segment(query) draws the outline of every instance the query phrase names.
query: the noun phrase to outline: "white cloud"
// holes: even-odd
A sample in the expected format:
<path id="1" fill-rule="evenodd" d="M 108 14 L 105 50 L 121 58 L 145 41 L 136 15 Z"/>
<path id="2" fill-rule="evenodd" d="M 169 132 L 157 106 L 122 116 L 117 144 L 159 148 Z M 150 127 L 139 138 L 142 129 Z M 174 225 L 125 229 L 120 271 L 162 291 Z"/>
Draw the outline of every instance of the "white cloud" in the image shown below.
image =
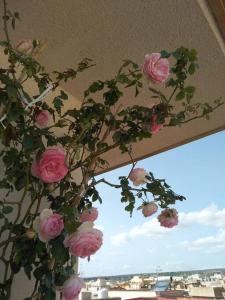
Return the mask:
<path id="1" fill-rule="evenodd" d="M 180 229 L 191 226 L 195 224 L 212 227 L 225 228 L 225 209 L 219 210 L 215 204 L 211 204 L 211 205 L 199 211 L 196 211 L 185 213 L 184 212 L 179 214 L 179 225 L 175 228 Z M 132 228 L 126 232 L 121 232 L 115 235 L 111 236 L 111 241 L 113 245 L 120 245 L 125 243 L 137 237 L 143 236 L 144 237 L 161 237 L 168 233 L 172 231 L 172 229 L 168 229 L 160 226 L 160 225 L 156 218 L 153 218 L 148 221 L 136 226 Z M 199 241 L 195 243 L 187 242 L 190 243 L 189 250 L 201 250 L 201 239 L 199 239 Z M 208 237 L 208 243 L 210 243 L 210 237 Z M 215 243 L 212 239 L 212 244 Z M 205 242 L 205 238 L 201 238 L 203 239 Z"/>
<path id="2" fill-rule="evenodd" d="M 193 240 L 194 241 L 185 241 L 181 243 L 181 246 L 186 248 L 187 250 L 192 251 L 203 251 L 206 253 L 216 253 L 225 250 L 225 230 L 219 230 L 219 232 L 215 235 L 208 236 Z"/>
<path id="3" fill-rule="evenodd" d="M 111 236 L 111 243 L 114 245 L 120 245 L 126 243 L 128 240 L 128 234 L 124 232 L 121 232 L 121 233 Z"/>
<path id="4" fill-rule="evenodd" d="M 169 231 L 169 229 L 160 226 L 160 225 L 156 218 L 154 218 L 140 225 L 133 227 L 130 231 L 126 232 L 122 232 L 115 235 L 111 236 L 111 240 L 112 244 L 117 246 L 125 243 L 132 239 L 133 239 L 140 236 L 147 237 L 161 237 Z"/>
<path id="5" fill-rule="evenodd" d="M 221 210 L 219 210 L 215 204 L 211 204 L 211 205 L 205 208 L 200 211 L 191 212 L 187 213 L 181 213 L 179 214 L 179 218 L 180 220 L 179 225 L 185 227 L 195 223 L 206 226 L 215 227 L 225 227 L 225 208 Z"/>

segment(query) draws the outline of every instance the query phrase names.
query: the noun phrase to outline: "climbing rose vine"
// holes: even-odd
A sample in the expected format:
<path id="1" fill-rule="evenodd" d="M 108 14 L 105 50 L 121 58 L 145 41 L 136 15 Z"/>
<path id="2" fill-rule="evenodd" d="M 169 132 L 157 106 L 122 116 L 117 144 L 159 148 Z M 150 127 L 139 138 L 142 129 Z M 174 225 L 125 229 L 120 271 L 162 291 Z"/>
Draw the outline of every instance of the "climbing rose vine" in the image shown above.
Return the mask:
<path id="1" fill-rule="evenodd" d="M 149 139 L 167 128 L 180 126 L 199 118 L 208 118 L 211 113 L 224 103 L 218 98 L 213 105 L 193 101 L 196 88 L 186 83 L 188 78 L 192 76 L 198 68 L 197 50 L 181 47 L 170 52 L 164 50 L 146 55 L 141 66 L 130 60 L 124 60 L 117 73 L 110 79 L 97 79 L 84 91 L 82 103 L 79 108 L 64 109 L 64 103 L 70 99 L 66 92 L 60 88 L 61 84 L 74 79 L 82 72 L 94 66 L 91 60 L 85 57 L 76 68 L 70 68 L 62 72 L 56 71 L 48 74 L 35 58 L 42 43 L 25 39 L 16 43 L 10 40 L 10 30 L 14 30 L 20 14 L 8 10 L 7 3 L 3 0 L 4 15 L 2 20 L 6 39 L 0 42 L 1 47 L 8 60 L 8 66 L 0 66 L 0 100 L 1 176 L 0 185 L 1 191 L 0 210 L 1 232 L 0 251 L 1 275 L 0 300 L 10 299 L 12 284 L 17 274 L 23 269 L 29 280 L 33 280 L 34 287 L 30 294 L 24 295 L 24 299 L 56 299 L 57 290 L 65 300 L 75 300 L 84 284 L 76 270 L 77 258 L 88 259 L 99 250 L 103 242 L 103 233 L 94 227 L 94 222 L 98 217 L 97 202 L 103 202 L 97 189 L 101 183 L 120 190 L 122 205 L 130 215 L 137 206 L 147 218 L 158 212 L 158 220 L 161 226 L 170 228 L 178 224 L 178 212 L 172 207 L 176 202 L 184 200 L 183 196 L 176 194 L 164 180 L 155 178 L 153 174 L 142 167 L 137 167 L 132 158 L 132 145 L 144 139 Z M 108 169 L 108 163 L 104 158 L 104 154 L 116 148 L 122 153 L 128 153 L 132 163 L 129 174 L 121 174 L 117 182 L 108 182 L 102 177 L 95 178 L 96 172 Z M 137 100 L 137 104 L 130 106 L 122 106 L 121 102 L 127 89 L 132 90 Z M 144 87 L 149 90 L 148 103 L 147 107 L 139 105 L 138 97 Z M 35 93 L 30 95 L 24 86 L 27 81 L 33 82 Z M 58 135 L 59 128 L 64 133 Z M 53 101 L 50 96 L 54 92 Z"/>

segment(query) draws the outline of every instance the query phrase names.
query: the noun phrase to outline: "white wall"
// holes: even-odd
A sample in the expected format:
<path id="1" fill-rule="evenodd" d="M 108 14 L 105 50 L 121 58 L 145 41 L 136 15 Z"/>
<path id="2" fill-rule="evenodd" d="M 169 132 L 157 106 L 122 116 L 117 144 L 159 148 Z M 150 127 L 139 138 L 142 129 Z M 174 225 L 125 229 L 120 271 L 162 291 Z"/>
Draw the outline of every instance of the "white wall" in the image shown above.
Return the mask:
<path id="1" fill-rule="evenodd" d="M 127 291 L 121 290 L 123 291 L 109 291 L 108 296 L 109 294 L 109 298 L 115 298 L 119 297 L 123 300 L 128 299 L 140 297 L 147 297 L 151 298 L 152 297 L 156 297 L 156 293 L 151 291 Z"/>

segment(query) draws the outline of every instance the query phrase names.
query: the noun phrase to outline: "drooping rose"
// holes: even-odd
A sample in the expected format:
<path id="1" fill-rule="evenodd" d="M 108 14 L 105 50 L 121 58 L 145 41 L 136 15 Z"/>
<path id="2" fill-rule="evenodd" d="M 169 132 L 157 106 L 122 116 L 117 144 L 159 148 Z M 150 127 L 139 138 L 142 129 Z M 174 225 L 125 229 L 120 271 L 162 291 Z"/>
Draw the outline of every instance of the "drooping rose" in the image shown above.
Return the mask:
<path id="1" fill-rule="evenodd" d="M 88 222 L 93 222 L 97 219 L 98 215 L 98 211 L 97 208 L 91 207 L 93 208 L 85 209 L 84 210 L 81 214 L 79 218 L 79 219 L 81 222 L 85 222 L 90 221 Z"/>
<path id="2" fill-rule="evenodd" d="M 134 168 L 131 172 L 129 176 L 129 178 L 133 183 L 136 186 L 143 184 L 147 181 L 146 176 L 148 176 L 148 173 L 142 168 Z"/>
<path id="3" fill-rule="evenodd" d="M 31 54 L 34 48 L 33 43 L 33 41 L 29 39 L 22 39 L 24 40 L 20 40 L 17 44 L 16 46 L 16 50 L 18 50 L 18 51 L 29 55 L 30 54 Z"/>
<path id="4" fill-rule="evenodd" d="M 159 221 L 161 226 L 169 228 L 171 228 L 177 225 L 178 223 L 178 213 L 176 209 L 171 209 L 167 208 L 165 209 L 164 209 L 158 217 L 158 221 Z"/>
<path id="5" fill-rule="evenodd" d="M 146 76 L 149 79 L 154 83 L 161 83 L 166 81 L 168 77 L 170 72 L 170 68 L 168 59 L 164 58 L 161 58 L 161 54 L 159 53 L 153 53 L 151 54 L 147 54 L 145 57 L 145 58 L 143 66 L 143 72 Z"/>
<path id="6" fill-rule="evenodd" d="M 51 117 L 50 114 L 48 110 L 43 110 L 39 112 L 38 112 L 35 117 L 35 123 L 37 127 L 42 128 L 46 127 L 50 124 L 49 123 Z"/>
<path id="7" fill-rule="evenodd" d="M 103 235 L 101 231 L 97 229 L 93 228 L 93 223 L 91 222 L 84 222 L 78 229 L 78 230 L 65 238 L 64 242 L 64 246 L 67 247 L 72 255 L 77 256 L 83 258 L 88 257 L 94 254 L 101 247 L 102 243 L 102 239 Z"/>
<path id="8" fill-rule="evenodd" d="M 142 214 L 146 217 L 148 217 L 152 215 L 156 212 L 157 212 L 158 208 L 158 206 L 153 202 L 151 202 L 142 206 Z"/>
<path id="9" fill-rule="evenodd" d="M 64 223 L 62 218 L 59 214 L 55 213 L 50 209 L 44 209 L 41 213 L 39 217 L 36 218 L 33 225 L 35 230 L 38 234 L 39 239 L 44 242 L 48 242 L 50 240 L 55 238 L 60 235 L 64 227 Z"/>
<path id="10" fill-rule="evenodd" d="M 82 288 L 83 287 L 85 286 L 84 282 L 82 279 L 75 275 L 74 275 L 69 278 L 69 279 L 64 282 L 61 292 L 64 300 L 76 300 Z"/>
<path id="11" fill-rule="evenodd" d="M 53 149 L 47 149 L 42 155 L 39 161 L 33 161 L 32 168 L 31 166 L 31 171 L 32 175 L 37 177 L 41 179 L 43 182 L 48 183 L 52 183 L 57 182 L 64 178 L 68 172 L 68 168 L 66 164 L 66 156 L 65 152 L 61 149 L 57 148 Z"/>
<path id="12" fill-rule="evenodd" d="M 152 114 L 151 123 L 151 133 L 155 134 L 156 133 L 162 128 L 163 128 L 164 124 L 158 124 L 157 121 L 157 116 L 155 113 L 153 116 Z"/>

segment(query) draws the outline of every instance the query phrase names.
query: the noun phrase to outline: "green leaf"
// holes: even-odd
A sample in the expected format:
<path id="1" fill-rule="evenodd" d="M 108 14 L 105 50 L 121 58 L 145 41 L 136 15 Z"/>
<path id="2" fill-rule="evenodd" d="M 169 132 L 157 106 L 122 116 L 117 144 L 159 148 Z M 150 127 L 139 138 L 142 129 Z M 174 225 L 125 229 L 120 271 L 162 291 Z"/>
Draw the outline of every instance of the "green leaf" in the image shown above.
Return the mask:
<path id="1" fill-rule="evenodd" d="M 26 181 L 26 174 L 18 174 L 18 176 L 16 180 L 14 185 L 15 185 L 16 190 L 19 191 L 24 187 L 25 187 Z"/>
<path id="2" fill-rule="evenodd" d="M 191 63 L 188 69 L 188 73 L 191 75 L 193 75 L 195 73 L 196 67 L 195 63 Z"/>
<path id="3" fill-rule="evenodd" d="M 57 112 L 60 113 L 61 113 L 61 108 L 63 105 L 63 100 L 62 102 L 61 98 L 57 97 L 55 97 L 53 101 L 54 106 Z"/>
<path id="4" fill-rule="evenodd" d="M 58 238 L 59 239 L 52 240 L 51 245 L 52 243 L 52 249 L 51 251 L 53 256 L 56 260 L 61 262 L 62 263 L 66 263 L 68 261 L 69 257 L 68 250 L 63 246 L 62 241 Z"/>
<path id="5" fill-rule="evenodd" d="M 93 82 L 89 88 L 89 91 L 92 93 L 94 93 L 98 91 L 103 89 L 104 87 L 104 83 L 100 81 L 96 81 L 98 82 Z"/>
<path id="6" fill-rule="evenodd" d="M 76 231 L 77 227 L 77 224 L 75 223 L 69 222 L 71 223 L 66 223 L 65 225 L 65 229 L 68 233 L 69 234 L 70 234 Z"/>
<path id="7" fill-rule="evenodd" d="M 4 206 L 2 209 L 2 213 L 4 214 L 8 214 L 12 212 L 13 211 L 13 207 L 9 206 Z"/>
<path id="8" fill-rule="evenodd" d="M 55 300 L 56 295 L 55 291 L 51 288 L 48 288 L 46 291 L 45 295 L 40 299 L 44 300 Z"/>
<path id="9" fill-rule="evenodd" d="M 19 107 L 19 105 L 16 105 L 14 102 L 10 110 L 7 114 L 7 119 L 10 121 L 17 121 L 20 116 L 24 114 L 24 112 L 23 108 Z"/>
<path id="10" fill-rule="evenodd" d="M 159 53 L 161 54 L 161 58 L 169 58 L 170 57 L 170 53 L 165 50 L 163 50 Z"/>
<path id="11" fill-rule="evenodd" d="M 15 86 L 11 85 L 7 85 L 7 91 L 9 98 L 11 98 L 15 99 L 17 96 L 17 88 Z"/>
<path id="12" fill-rule="evenodd" d="M 60 95 L 61 99 L 66 100 L 68 99 L 68 95 L 62 90 L 60 92 L 61 94 Z"/>
<path id="13" fill-rule="evenodd" d="M 30 150 L 34 147 L 34 143 L 33 138 L 32 136 L 25 135 L 23 141 L 23 146 L 25 149 L 26 150 Z"/>
<path id="14" fill-rule="evenodd" d="M 34 277 L 39 280 L 43 277 L 42 276 L 49 270 L 44 266 L 39 266 L 41 267 L 36 268 L 33 273 Z"/>
<path id="15" fill-rule="evenodd" d="M 128 84 L 132 81 L 124 74 L 119 74 L 116 78 L 117 81 L 123 84 L 125 83 Z"/>
<path id="16" fill-rule="evenodd" d="M 190 61 L 196 61 L 197 59 L 197 54 L 198 54 L 196 49 L 191 49 L 189 52 L 188 56 Z"/>
<path id="17" fill-rule="evenodd" d="M 184 89 L 186 93 L 193 94 L 195 91 L 197 89 L 193 86 L 188 86 Z"/>
<path id="18" fill-rule="evenodd" d="M 176 96 L 176 100 L 178 101 L 182 100 L 185 96 L 185 94 L 184 90 L 181 90 Z"/>

